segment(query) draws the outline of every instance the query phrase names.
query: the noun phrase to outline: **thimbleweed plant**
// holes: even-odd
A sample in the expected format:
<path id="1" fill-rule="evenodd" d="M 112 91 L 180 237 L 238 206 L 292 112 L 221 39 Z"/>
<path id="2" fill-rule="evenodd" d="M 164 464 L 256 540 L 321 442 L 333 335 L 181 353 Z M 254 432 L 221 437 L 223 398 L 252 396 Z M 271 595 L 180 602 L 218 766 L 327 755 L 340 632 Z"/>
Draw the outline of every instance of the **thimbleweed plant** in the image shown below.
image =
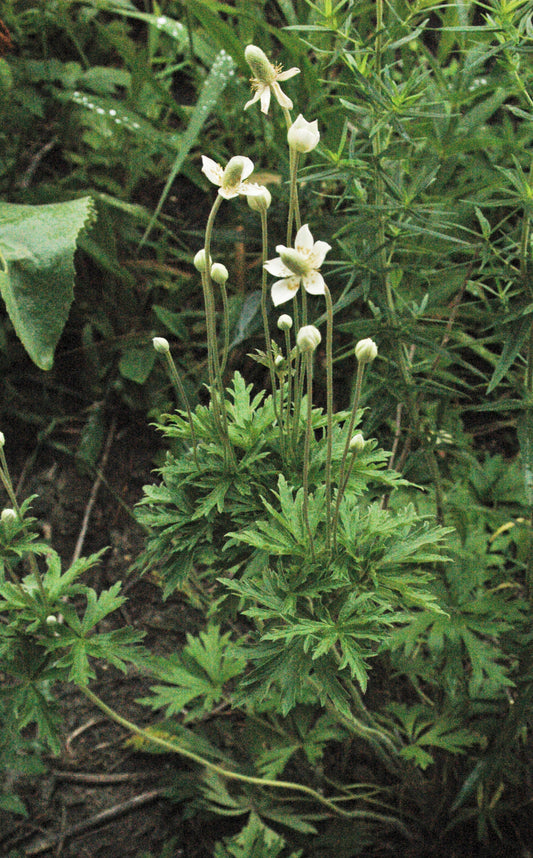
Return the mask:
<path id="1" fill-rule="evenodd" d="M 190 762 L 194 771 L 174 774 L 175 795 L 194 795 L 194 807 L 232 816 L 251 814 L 243 835 L 274 843 L 267 822 L 304 835 L 322 824 L 330 839 L 340 818 L 361 826 L 366 836 L 386 828 L 408 841 L 414 835 L 405 824 L 405 787 L 435 760 L 435 750 L 457 756 L 482 743 L 485 737 L 460 720 L 464 710 L 478 718 L 488 680 L 493 696 L 509 693 L 511 660 L 498 642 L 511 625 L 501 620 L 486 627 L 478 619 L 505 613 L 508 588 L 496 586 L 485 597 L 467 568 L 468 587 L 447 586 L 440 544 L 450 531 L 423 518 L 411 507 L 385 503 L 405 481 L 389 467 L 390 455 L 363 432 L 366 412 L 360 407 L 365 383 L 379 357 L 378 346 L 370 336 L 353 344 L 356 373 L 350 408 L 334 413 L 334 302 L 323 271 L 333 247 L 301 220 L 298 181 L 299 161 L 320 143 L 318 121 L 292 117 L 293 103 L 279 85 L 299 73 L 295 67 L 284 72 L 252 44 L 245 50 L 255 94 L 244 108 L 259 104 L 262 113 L 282 109 L 289 155 L 287 226 L 273 253 L 267 225 L 273 197 L 254 177 L 254 163 L 243 154 L 231 157 L 225 167 L 204 155 L 201 169 L 216 190 L 202 245 L 193 259 L 204 297 L 207 340 L 208 401 L 191 409 L 167 339 L 155 336 L 152 347 L 166 366 L 180 407 L 160 420 L 161 432 L 172 442 L 157 485 L 147 486 L 137 515 L 149 532 L 140 566 L 157 574 L 166 596 L 179 588 L 203 614 L 203 628 L 170 657 L 151 657 L 139 650 L 137 634 L 128 629 L 102 632 L 97 624 L 122 604 L 119 584 L 98 595 L 79 579 L 98 559 L 98 555 L 78 561 L 63 573 L 57 554 L 37 540 L 27 502 L 18 505 L 0 438 L 0 476 L 10 503 L 0 515 L 0 607 L 6 620 L 0 627 L 0 644 L 8 690 L 0 702 L 0 718 L 11 712 L 11 732 L 36 722 L 43 746 L 57 751 L 57 708 L 52 696 L 56 682 L 73 681 L 93 704 L 132 734 L 137 748 L 176 753 Z M 242 205 L 241 196 L 260 218 L 262 239 L 260 285 L 264 348 L 253 357 L 268 370 L 269 390 L 254 390 L 239 371 L 227 378 L 231 337 L 228 295 L 232 288 L 230 271 L 216 257 L 216 221 L 222 205 Z M 98 658 L 123 670 L 129 662 L 151 673 L 154 685 L 142 702 L 156 713 L 156 724 L 143 729 L 109 707 L 90 687 Z M 319 359 L 326 363 L 326 408 L 315 405 L 314 371 Z M 465 657 L 455 641 L 463 640 L 472 674 L 461 678 L 463 695 L 453 701 Z M 512 615 L 514 629 L 524 624 L 524 606 L 517 600 Z M 0 745 L 0 767 L 15 771 L 14 758 Z M 410 684 L 397 702 L 393 699 L 398 674 Z M 487 583 L 495 554 L 484 551 Z M 359 783 L 351 773 L 362 768 L 372 773 Z M 325 331 L 318 328 L 325 304 Z M 29 751 L 20 739 L 19 758 Z M 378 678 L 372 689 L 372 665 Z"/>
<path id="2" fill-rule="evenodd" d="M 233 746 L 231 763 L 211 765 L 209 787 L 213 807 L 226 804 L 224 778 L 261 788 L 269 809 L 281 821 L 290 817 L 276 805 L 277 790 L 292 790 L 295 797 L 303 793 L 339 816 L 358 816 L 405 831 L 399 819 L 368 805 L 353 784 L 336 791 L 334 770 L 321 782 L 314 764 L 325 755 L 326 742 L 309 754 L 299 782 L 279 780 L 296 751 L 289 750 L 292 726 L 307 711 L 307 731 L 322 722 L 331 740 L 351 739 L 368 746 L 388 772 L 400 772 L 402 744 L 363 703 L 372 661 L 383 657 L 395 631 L 409 624 L 421 608 L 439 615 L 440 610 L 432 588 L 431 567 L 442 559 L 439 545 L 448 531 L 419 517 L 411 507 L 393 513 L 381 507 L 380 496 L 405 482 L 387 466 L 388 454 L 356 430 L 364 417 L 360 404 L 365 375 L 378 355 L 378 347 L 370 337 L 354 345 L 357 373 L 351 409 L 333 412 L 333 300 L 322 270 L 332 245 L 314 237 L 308 224 L 301 224 L 297 176 L 299 158 L 317 147 L 320 137 L 317 121 L 291 117 L 292 103 L 278 85 L 299 71 L 282 72 L 254 45 L 244 53 L 252 70 L 255 93 L 247 108 L 259 101 L 264 114 L 277 103 L 285 116 L 290 168 L 286 239 L 271 256 L 267 219 L 273 202 L 269 191 L 254 180 L 254 166 L 248 157 L 236 155 L 223 167 L 204 155 L 202 169 L 217 191 L 194 264 L 201 277 L 205 306 L 208 358 L 209 403 L 165 415 L 159 428 L 174 445 L 160 471 L 160 485 L 147 486 L 137 516 L 150 529 L 141 565 L 161 576 L 166 595 L 178 588 L 194 593 L 194 605 L 203 607 L 208 624 L 198 637 L 191 637 L 171 669 L 162 661 L 152 664 L 158 683 L 144 702 L 176 723 L 194 725 L 200 743 L 203 719 L 221 704 L 240 719 L 250 742 Z M 265 345 L 253 357 L 268 370 L 271 389 L 254 391 L 239 371 L 225 379 L 230 337 L 227 291 L 232 279 L 216 256 L 216 218 L 222 204 L 239 205 L 239 197 L 246 197 L 249 207 L 260 215 L 262 232 L 261 307 Z M 314 404 L 313 373 L 323 334 L 310 320 L 321 315 L 325 303 L 326 409 Z M 174 380 L 170 350 L 153 341 Z M 276 308 L 290 303 L 291 312 L 275 316 Z"/>

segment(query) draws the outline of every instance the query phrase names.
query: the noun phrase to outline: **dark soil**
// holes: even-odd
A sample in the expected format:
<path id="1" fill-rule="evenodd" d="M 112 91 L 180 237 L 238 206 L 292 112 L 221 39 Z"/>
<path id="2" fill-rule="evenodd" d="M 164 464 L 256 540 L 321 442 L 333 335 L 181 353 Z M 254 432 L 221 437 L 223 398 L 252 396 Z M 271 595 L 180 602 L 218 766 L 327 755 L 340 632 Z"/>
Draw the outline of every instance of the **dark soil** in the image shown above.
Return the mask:
<path id="1" fill-rule="evenodd" d="M 104 718 L 76 688 L 65 686 L 58 691 L 63 723 L 61 756 L 45 760 L 49 770 L 44 776 L 16 781 L 14 788 L 27 807 L 27 818 L 0 812 L 0 857 L 23 858 L 40 855 L 72 858 L 137 858 L 211 855 L 206 843 L 220 836 L 204 829 L 200 834 L 182 821 L 182 809 L 165 797 L 173 772 L 184 764 L 173 755 L 154 755 L 137 751 L 128 743 L 128 731 Z M 130 567 L 142 548 L 143 534 L 139 526 L 121 505 L 119 499 L 131 509 L 141 496 L 143 484 L 155 478 L 151 473 L 160 441 L 142 424 L 114 431 L 104 475 L 91 513 L 81 552 L 86 555 L 109 545 L 91 584 L 98 591 L 122 579 L 128 600 L 111 621 L 146 632 L 145 644 L 154 652 L 169 652 L 182 644 L 189 622 L 190 611 L 178 596 L 162 602 L 160 588 L 150 575 L 129 574 Z M 19 497 L 38 494 L 31 510 L 41 523 L 43 534 L 68 564 L 73 556 L 96 477 L 82 474 L 72 459 L 47 449 L 33 462 L 32 451 L 18 451 L 19 461 L 10 464 L 15 484 L 22 473 Z M 125 675 L 111 668 L 100 669 L 93 689 L 109 705 L 128 718 L 142 724 L 151 716 L 149 710 L 134 702 L 148 693 L 147 679 L 132 669 Z M 24 467 L 32 462 L 31 470 Z"/>

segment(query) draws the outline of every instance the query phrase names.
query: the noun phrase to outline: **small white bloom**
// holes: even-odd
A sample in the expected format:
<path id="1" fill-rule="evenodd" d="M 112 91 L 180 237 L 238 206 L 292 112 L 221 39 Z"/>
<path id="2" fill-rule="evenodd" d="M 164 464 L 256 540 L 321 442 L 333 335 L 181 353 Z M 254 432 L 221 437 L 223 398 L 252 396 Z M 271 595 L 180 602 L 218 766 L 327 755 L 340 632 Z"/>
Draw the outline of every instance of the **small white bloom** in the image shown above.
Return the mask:
<path id="1" fill-rule="evenodd" d="M 265 212 L 270 206 L 272 200 L 271 195 L 267 188 L 260 185 L 261 193 L 253 196 L 248 194 L 247 201 L 249 206 L 252 210 L 260 213 Z"/>
<path id="2" fill-rule="evenodd" d="M 245 181 L 254 169 L 254 164 L 250 159 L 244 156 L 235 156 L 231 158 L 225 168 L 206 156 L 202 154 L 202 171 L 212 183 L 219 187 L 218 194 L 227 200 L 240 195 L 260 195 L 264 192 L 260 185 Z"/>
<path id="3" fill-rule="evenodd" d="M 290 147 L 300 153 L 306 153 L 312 151 L 317 145 L 320 138 L 320 134 L 318 130 L 318 121 L 309 122 L 300 114 L 288 130 L 287 139 Z"/>
<path id="4" fill-rule="evenodd" d="M 169 343 L 167 339 L 162 337 L 154 337 L 152 340 L 153 347 L 156 352 L 164 354 L 165 353 L 169 353 L 170 349 Z"/>
<path id="5" fill-rule="evenodd" d="M 364 437 L 361 433 L 357 433 L 352 437 L 350 441 L 349 446 L 350 451 L 355 453 L 359 453 L 363 451 L 365 446 L 365 441 Z"/>
<path id="6" fill-rule="evenodd" d="M 277 306 L 293 298 L 302 284 L 307 292 L 314 295 L 325 294 L 326 283 L 318 270 L 331 247 L 328 243 L 321 241 L 314 242 L 312 235 L 307 224 L 303 225 L 296 234 L 294 249 L 278 245 L 276 249 L 280 256 L 265 263 L 265 268 L 269 273 L 282 278 L 274 283 L 271 290 L 273 304 Z"/>
<path id="7" fill-rule="evenodd" d="M 195 254 L 193 262 L 195 268 L 201 273 L 207 271 L 207 267 L 206 252 L 204 247 Z"/>
<path id="8" fill-rule="evenodd" d="M 227 268 L 221 263 L 214 263 L 211 267 L 211 279 L 219 285 L 225 285 L 229 277 L 229 273 Z"/>
<path id="9" fill-rule="evenodd" d="M 297 337 L 297 345 L 300 352 L 313 352 L 321 342 L 321 335 L 318 329 L 312 325 L 303 326 L 298 332 Z"/>
<path id="10" fill-rule="evenodd" d="M 252 99 L 245 104 L 245 110 L 257 101 L 261 101 L 261 112 L 268 113 L 270 104 L 271 94 L 273 94 L 281 107 L 289 109 L 293 108 L 293 102 L 281 89 L 278 81 L 285 81 L 299 73 L 301 69 L 294 67 L 284 72 L 281 65 L 273 65 L 261 49 L 253 45 L 248 45 L 245 51 L 245 57 L 254 75 L 251 79 L 251 85 L 255 93 Z"/>
<path id="11" fill-rule="evenodd" d="M 358 342 L 355 347 L 355 356 L 359 363 L 370 363 L 375 359 L 378 353 L 378 348 L 375 342 L 369 337 Z"/>
<path id="12" fill-rule="evenodd" d="M 277 324 L 279 330 L 287 331 L 291 329 L 293 325 L 293 319 L 287 314 L 282 314 L 279 318 Z"/>

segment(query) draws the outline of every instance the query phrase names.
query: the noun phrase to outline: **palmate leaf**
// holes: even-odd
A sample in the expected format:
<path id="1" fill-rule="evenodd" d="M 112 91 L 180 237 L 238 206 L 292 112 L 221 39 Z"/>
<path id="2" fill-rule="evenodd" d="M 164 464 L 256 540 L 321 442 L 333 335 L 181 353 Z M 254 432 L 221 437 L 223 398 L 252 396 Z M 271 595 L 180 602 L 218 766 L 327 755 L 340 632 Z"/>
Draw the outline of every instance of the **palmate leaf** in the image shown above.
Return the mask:
<path id="1" fill-rule="evenodd" d="M 280 475 L 278 481 L 278 491 L 277 496 L 281 510 L 276 509 L 268 500 L 262 498 L 263 505 L 271 518 L 258 521 L 251 527 L 227 535 L 235 540 L 246 543 L 275 556 L 309 557 L 309 538 L 303 514 L 304 489 L 296 491 L 288 484 L 284 476 Z M 308 495 L 308 518 L 311 535 L 315 537 L 320 523 L 322 522 L 325 503 L 325 487 L 319 487 L 315 493 Z"/>
<path id="2" fill-rule="evenodd" d="M 74 295 L 74 254 L 79 234 L 93 215 L 93 205 L 89 196 L 68 202 L 31 206 L 0 202 L 0 292 L 16 332 L 34 363 L 41 369 L 50 369 L 53 363 L 54 351 L 67 319 Z"/>
<path id="3" fill-rule="evenodd" d="M 425 769 L 434 762 L 434 758 L 428 749 L 433 748 L 438 748 L 453 754 L 464 753 L 469 748 L 476 744 L 481 744 L 483 738 L 474 731 L 460 725 L 460 721 L 456 718 L 443 715 L 435 718 L 435 712 L 421 704 L 409 705 L 398 703 L 391 703 L 388 707 L 400 724 L 403 733 L 409 744 L 400 751 L 400 755 L 405 759 L 414 761 L 420 768 Z"/>
<path id="4" fill-rule="evenodd" d="M 141 701 L 155 709 L 166 709 L 167 718 L 180 712 L 194 700 L 203 711 L 208 711 L 224 696 L 224 687 L 227 682 L 243 673 L 246 666 L 246 660 L 240 648 L 232 642 L 230 633 L 221 634 L 218 626 L 210 625 L 197 637 L 187 634 L 187 644 L 180 655 L 170 656 L 164 659 L 151 659 L 150 664 L 155 675 L 168 684 L 152 687 L 153 696 Z M 194 711 L 188 715 L 189 719 L 194 717 Z"/>
<path id="5" fill-rule="evenodd" d="M 284 838 L 265 825 L 253 810 L 246 825 L 238 834 L 219 842 L 214 845 L 214 858 L 277 858 L 284 849 L 285 845 Z M 302 852 L 292 852 L 288 858 L 300 858 Z"/>
<path id="6" fill-rule="evenodd" d="M 59 735 L 61 720 L 57 705 L 49 693 L 48 683 L 39 681 L 24 681 L 17 686 L 12 693 L 10 701 L 10 707 L 16 718 L 20 732 L 29 724 L 36 723 L 40 739 L 47 744 L 53 753 L 60 754 L 61 746 Z"/>

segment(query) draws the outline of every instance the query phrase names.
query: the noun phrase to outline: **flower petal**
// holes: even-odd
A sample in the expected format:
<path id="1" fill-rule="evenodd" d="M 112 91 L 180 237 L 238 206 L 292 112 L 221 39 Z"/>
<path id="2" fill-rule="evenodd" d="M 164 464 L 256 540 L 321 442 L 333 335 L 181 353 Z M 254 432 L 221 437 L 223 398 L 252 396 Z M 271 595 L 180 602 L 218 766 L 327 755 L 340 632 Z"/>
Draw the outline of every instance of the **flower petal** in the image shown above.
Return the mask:
<path id="1" fill-rule="evenodd" d="M 290 110 L 293 106 L 293 102 L 281 89 L 277 81 L 274 81 L 271 85 L 271 89 L 277 100 L 280 106 L 286 108 Z"/>
<path id="2" fill-rule="evenodd" d="M 312 250 L 309 255 L 308 260 L 312 267 L 313 268 L 318 269 L 322 264 L 326 255 L 331 248 L 331 246 L 326 242 L 319 241 L 315 242 Z"/>
<path id="3" fill-rule="evenodd" d="M 301 278 L 292 276 L 275 282 L 274 283 L 271 288 L 271 295 L 274 305 L 277 306 L 293 298 L 298 290 Z"/>
<path id="4" fill-rule="evenodd" d="M 247 182 L 241 182 L 235 189 L 240 195 L 251 196 L 257 196 L 263 194 L 263 186 L 259 185 L 255 183 Z"/>
<path id="5" fill-rule="evenodd" d="M 261 111 L 266 114 L 268 113 L 270 104 L 271 95 L 270 86 L 263 86 L 258 92 L 260 93 L 261 107 Z"/>
<path id="6" fill-rule="evenodd" d="M 239 190 L 233 187 L 227 189 L 220 187 L 217 193 L 223 198 L 228 200 L 239 196 Z"/>
<path id="7" fill-rule="evenodd" d="M 292 272 L 288 268 L 282 261 L 281 258 L 275 258 L 265 262 L 264 267 L 267 272 L 277 277 L 292 277 Z"/>
<path id="8" fill-rule="evenodd" d="M 314 243 L 312 235 L 307 224 L 304 224 L 298 231 L 295 238 L 295 249 L 300 252 L 305 251 L 310 251 L 313 249 Z"/>
<path id="9" fill-rule="evenodd" d="M 321 274 L 317 271 L 311 271 L 309 274 L 304 276 L 302 280 L 305 290 L 310 294 L 316 295 L 325 294 L 326 284 Z"/>
<path id="10" fill-rule="evenodd" d="M 277 75 L 277 81 L 283 81 L 287 80 L 300 73 L 300 69 L 296 67 L 291 68 L 282 72 Z"/>
<path id="11" fill-rule="evenodd" d="M 252 160 L 245 156 L 242 156 L 243 167 L 241 177 L 241 182 L 243 182 L 250 176 L 254 169 L 254 164 Z"/>
<path id="12" fill-rule="evenodd" d="M 219 186 L 221 185 L 223 172 L 223 168 L 213 160 L 202 154 L 202 171 L 211 182 Z"/>
<path id="13" fill-rule="evenodd" d="M 256 102 L 261 98 L 262 93 L 258 90 L 259 91 L 256 91 L 252 99 L 247 102 L 244 106 L 244 110 L 245 110 L 250 106 Z"/>

